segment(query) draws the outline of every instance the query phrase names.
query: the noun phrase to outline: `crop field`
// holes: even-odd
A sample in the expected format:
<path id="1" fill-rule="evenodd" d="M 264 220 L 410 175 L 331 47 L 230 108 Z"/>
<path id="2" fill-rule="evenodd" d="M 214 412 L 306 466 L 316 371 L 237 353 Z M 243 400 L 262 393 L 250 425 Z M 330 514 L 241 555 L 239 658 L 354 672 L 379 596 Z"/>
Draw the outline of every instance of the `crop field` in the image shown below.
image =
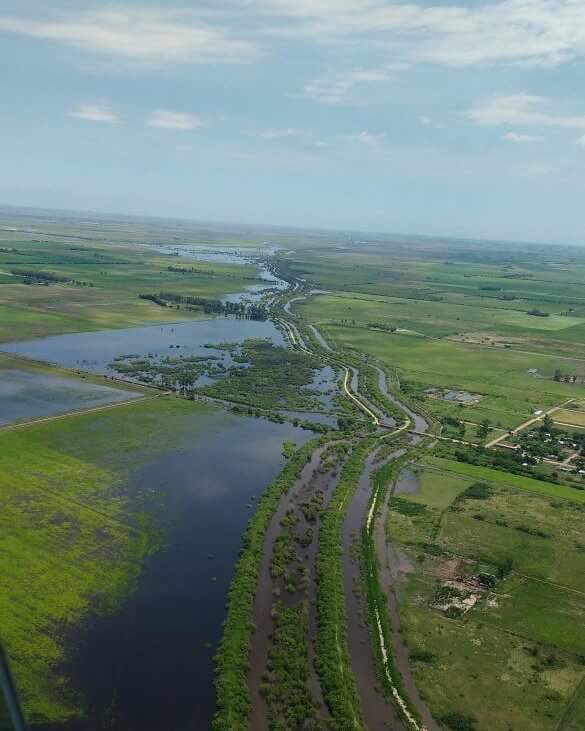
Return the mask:
<path id="1" fill-rule="evenodd" d="M 433 459 L 410 468 L 416 476 L 394 492 L 386 528 L 389 541 L 413 561 L 404 571 L 399 588 L 402 620 L 418 683 L 436 718 L 468 716 L 476 729 L 556 729 L 561 719 L 576 724 L 584 721 L 578 688 L 585 678 L 584 649 L 582 631 L 585 609 L 585 558 L 582 527 L 585 506 L 561 494 L 554 497 L 531 490 L 537 481 L 510 476 L 515 485 L 488 480 L 493 469 L 479 475 L 463 468 L 459 473 L 437 469 L 448 461 Z M 475 596 L 475 603 L 464 614 L 446 612 L 436 605 L 440 590 Z M 499 577 L 486 589 L 474 578 L 481 574 Z M 498 697 L 497 707 L 484 702 L 489 697 Z M 475 488 L 480 477 L 484 488 Z"/>

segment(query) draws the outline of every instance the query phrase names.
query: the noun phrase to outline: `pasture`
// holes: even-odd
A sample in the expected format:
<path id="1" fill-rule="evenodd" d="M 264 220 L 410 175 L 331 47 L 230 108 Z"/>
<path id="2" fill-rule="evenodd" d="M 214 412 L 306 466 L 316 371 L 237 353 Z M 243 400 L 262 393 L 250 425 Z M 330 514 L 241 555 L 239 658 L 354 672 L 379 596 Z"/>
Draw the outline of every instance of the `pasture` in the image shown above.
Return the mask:
<path id="1" fill-rule="evenodd" d="M 398 588 L 403 629 L 412 659 L 417 682 L 437 719 L 452 714 L 468 715 L 478 731 L 518 729 L 557 729 L 562 718 L 571 718 L 571 724 L 584 723 L 582 704 L 574 702 L 585 679 L 584 648 L 581 631 L 585 609 L 585 565 L 582 523 L 585 505 L 530 490 L 532 484 L 522 484 L 523 489 L 498 481 L 487 482 L 489 488 L 465 496 L 480 475 L 436 469 L 448 461 L 432 458 L 412 467 L 419 480 L 419 489 L 393 494 L 386 527 L 389 542 L 408 557 Z M 464 582 L 480 572 L 497 575 L 503 565 L 510 567 L 492 590 L 478 590 L 476 605 L 461 616 L 450 616 L 433 606 L 438 590 L 448 580 Z M 489 697 L 498 697 L 497 709 L 484 701 Z"/>

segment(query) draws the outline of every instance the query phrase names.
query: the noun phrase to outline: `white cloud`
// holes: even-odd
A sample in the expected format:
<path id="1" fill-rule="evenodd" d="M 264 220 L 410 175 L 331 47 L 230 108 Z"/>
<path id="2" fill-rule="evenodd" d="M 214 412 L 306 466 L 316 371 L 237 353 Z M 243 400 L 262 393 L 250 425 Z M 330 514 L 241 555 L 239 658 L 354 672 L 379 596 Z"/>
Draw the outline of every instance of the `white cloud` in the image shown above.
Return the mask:
<path id="1" fill-rule="evenodd" d="M 585 135 L 584 135 L 577 139 L 578 144 L 579 144 L 585 147 Z"/>
<path id="2" fill-rule="evenodd" d="M 501 137 L 501 140 L 520 144 L 525 143 L 532 143 L 541 142 L 545 139 L 541 136 L 530 135 L 513 132 L 508 132 Z"/>
<path id="3" fill-rule="evenodd" d="M 419 117 L 419 122 L 424 126 L 432 126 L 433 124 L 433 119 L 427 116 L 424 116 L 424 115 Z"/>
<path id="4" fill-rule="evenodd" d="M 524 94 L 501 96 L 495 97 L 485 100 L 468 110 L 465 115 L 468 119 L 482 125 L 532 125 L 536 126 L 585 129 L 585 115 L 563 115 L 549 112 L 550 100 L 543 97 Z"/>
<path id="5" fill-rule="evenodd" d="M 321 103 L 334 105 L 342 103 L 348 100 L 353 89 L 357 84 L 387 82 L 394 78 L 397 72 L 408 68 L 407 64 L 393 64 L 382 68 L 364 69 L 356 69 L 324 77 L 307 82 L 303 88 L 304 94 Z"/>
<path id="6" fill-rule="evenodd" d="M 362 131 L 362 132 L 349 136 L 348 139 L 367 145 L 372 146 L 378 145 L 384 142 L 386 135 L 385 133 L 371 133 L 366 131 Z"/>
<path id="7" fill-rule="evenodd" d="M 70 117 L 87 121 L 112 123 L 117 121 L 116 115 L 106 108 L 98 105 L 80 105 L 74 110 L 68 113 Z"/>
<path id="8" fill-rule="evenodd" d="M 472 4 L 424 4 L 412 2 L 391 3 L 386 0 L 254 0 L 253 5 L 270 18 L 287 18 L 287 23 L 274 25 L 271 30 L 274 35 L 303 38 L 319 43 L 339 41 L 351 36 L 361 38 L 371 35 L 379 45 L 386 46 L 394 55 L 401 52 L 401 58 L 414 62 L 427 61 L 459 66 L 488 62 L 507 62 L 556 65 L 585 54 L 585 3 L 580 0 L 503 0 Z"/>
<path id="9" fill-rule="evenodd" d="M 270 140 L 288 137 L 295 136 L 299 134 L 298 130 L 291 128 L 284 128 L 286 129 L 266 130 L 260 133 L 260 137 L 264 139 Z"/>
<path id="10" fill-rule="evenodd" d="M 152 64 L 180 63 L 237 62 L 250 60 L 257 54 L 257 47 L 253 42 L 231 38 L 223 28 L 211 25 L 204 19 L 203 14 L 188 10 L 154 10 L 125 8 L 62 14 L 51 19 L 37 20 L 30 18 L 0 17 L 0 31 L 25 35 L 40 39 L 61 42 L 88 51 L 111 56 L 122 57 L 134 62 Z"/>
<path id="11" fill-rule="evenodd" d="M 154 110 L 147 120 L 146 125 L 153 127 L 167 129 L 184 130 L 188 131 L 200 128 L 204 126 L 204 122 L 197 116 L 186 113 L 182 113 L 165 110 Z"/>
<path id="12" fill-rule="evenodd" d="M 352 42 L 368 45 L 403 63 L 437 63 L 455 66 L 500 62 L 520 64 L 557 65 L 585 55 L 585 2 L 581 0 L 486 0 L 477 4 L 454 0 L 450 4 L 438 0 L 393 2 L 389 0 L 223 0 L 213 9 L 110 7 L 106 9 L 57 13 L 42 17 L 0 15 L 0 30 L 68 44 L 85 50 L 149 64 L 218 62 L 225 63 L 248 61 L 258 56 L 260 41 L 277 37 L 311 42 L 316 44 Z M 375 81 L 384 79 L 369 78 L 367 69 L 359 81 Z"/>

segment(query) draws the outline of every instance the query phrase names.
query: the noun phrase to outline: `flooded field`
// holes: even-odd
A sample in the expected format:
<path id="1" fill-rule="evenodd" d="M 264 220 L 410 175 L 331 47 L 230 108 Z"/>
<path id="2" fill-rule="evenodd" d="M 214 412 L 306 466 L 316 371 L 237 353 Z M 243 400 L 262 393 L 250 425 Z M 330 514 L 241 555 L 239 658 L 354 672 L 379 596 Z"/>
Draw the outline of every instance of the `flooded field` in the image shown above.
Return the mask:
<path id="1" fill-rule="evenodd" d="M 11 369 L 2 369 L 0 373 L 0 425 L 50 416 L 71 411 L 91 408 L 107 404 L 131 400 L 142 397 L 140 393 L 88 383 L 79 380 L 31 371 Z"/>
<path id="2" fill-rule="evenodd" d="M 334 369 L 327 364 L 326 366 L 314 372 L 313 381 L 307 388 L 314 390 L 318 393 L 321 407 L 327 411 L 333 410 L 334 406 L 334 400 L 337 393 L 337 383 L 338 375 Z"/>
<path id="3" fill-rule="evenodd" d="M 140 499 L 163 533 L 163 548 L 147 559 L 135 591 L 114 616 L 91 616 L 81 627 L 71 630 L 66 638 L 68 660 L 62 669 L 87 707 L 87 720 L 37 727 L 46 731 L 95 731 L 108 728 L 113 731 L 177 731 L 209 728 L 215 705 L 213 682 L 213 657 L 221 635 L 228 589 L 244 531 L 258 498 L 285 463 L 282 453 L 283 440 L 291 440 L 300 445 L 312 436 L 308 431 L 263 420 L 238 417 L 213 408 L 194 415 L 192 432 L 183 430 L 176 446 L 151 457 L 130 473 L 122 492 L 132 499 Z"/>
<path id="4" fill-rule="evenodd" d="M 256 265 L 260 283 L 246 286 L 244 292 L 226 295 L 222 298 L 223 302 L 239 303 L 244 302 L 258 302 L 269 289 L 285 290 L 288 286 L 287 282 L 274 275 L 264 260 L 266 256 L 272 256 L 275 252 L 275 248 L 263 249 L 259 248 L 233 249 L 223 249 L 211 248 L 200 245 L 186 245 L 180 246 L 164 245 L 156 248 L 160 252 L 175 257 L 197 261 L 204 261 L 225 264 L 249 264 Z"/>
<path id="5" fill-rule="evenodd" d="M 418 494 L 421 488 L 419 476 L 411 469 L 407 468 L 401 471 L 396 482 L 395 491 L 396 494 Z"/>
<path id="6" fill-rule="evenodd" d="M 125 329 L 61 335 L 21 342 L 2 344 L 2 351 L 69 368 L 74 368 L 107 375 L 115 373 L 109 364 L 123 356 L 141 357 L 150 355 L 157 358 L 187 356 L 207 357 L 214 355 L 224 360 L 226 352 L 204 346 L 232 342 L 241 342 L 249 338 L 268 338 L 276 345 L 285 345 L 282 335 L 271 321 L 257 321 L 238 319 L 219 318 L 210 320 L 201 320 Z"/>

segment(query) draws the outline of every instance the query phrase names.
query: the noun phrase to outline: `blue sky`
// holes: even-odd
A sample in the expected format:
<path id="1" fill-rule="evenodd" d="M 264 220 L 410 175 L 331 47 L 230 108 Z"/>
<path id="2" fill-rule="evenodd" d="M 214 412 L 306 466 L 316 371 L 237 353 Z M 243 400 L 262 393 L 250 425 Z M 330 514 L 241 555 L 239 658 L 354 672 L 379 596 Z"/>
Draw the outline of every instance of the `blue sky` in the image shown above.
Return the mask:
<path id="1" fill-rule="evenodd" d="M 0 110 L 0 203 L 230 221 L 559 242 L 584 242 L 582 204 L 585 199 L 585 0 L 503 0 L 499 2 L 391 2 L 387 0 L 258 0 L 86 2 L 66 0 L 0 0 L 0 67 L 2 95 Z"/>

